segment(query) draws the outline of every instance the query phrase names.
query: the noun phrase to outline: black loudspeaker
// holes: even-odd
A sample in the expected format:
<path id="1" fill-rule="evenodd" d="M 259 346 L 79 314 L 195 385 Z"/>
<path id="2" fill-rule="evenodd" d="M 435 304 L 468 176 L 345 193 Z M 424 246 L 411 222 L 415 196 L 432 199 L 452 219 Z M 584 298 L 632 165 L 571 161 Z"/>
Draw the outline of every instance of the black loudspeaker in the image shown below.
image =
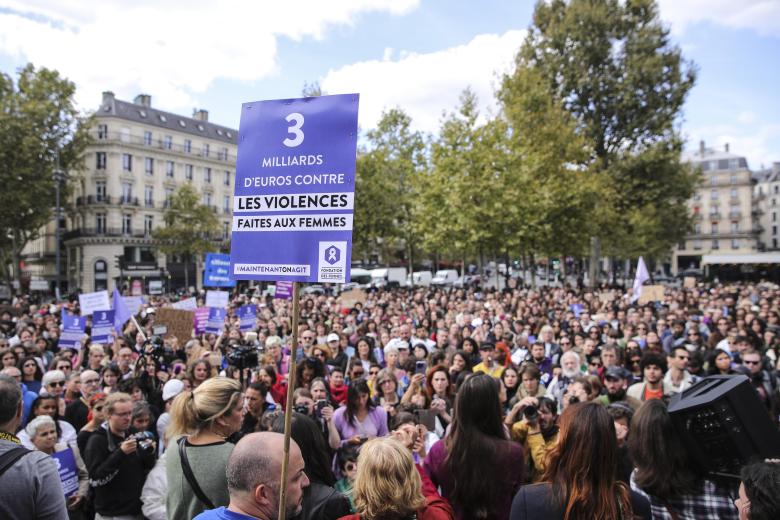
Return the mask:
<path id="1" fill-rule="evenodd" d="M 668 410 L 694 461 L 705 471 L 716 476 L 738 478 L 742 466 L 756 458 L 780 458 L 780 432 L 773 422 L 747 377 L 743 375 L 710 376 L 693 385 L 688 389 L 672 398 Z"/>

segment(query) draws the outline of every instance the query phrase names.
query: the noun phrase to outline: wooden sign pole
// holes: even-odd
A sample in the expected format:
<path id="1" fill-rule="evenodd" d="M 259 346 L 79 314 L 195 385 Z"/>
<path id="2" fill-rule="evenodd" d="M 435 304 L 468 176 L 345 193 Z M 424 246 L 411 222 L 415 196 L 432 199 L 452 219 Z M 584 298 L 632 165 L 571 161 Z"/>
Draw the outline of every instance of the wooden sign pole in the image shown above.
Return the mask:
<path id="1" fill-rule="evenodd" d="M 286 402 L 284 418 L 284 451 L 282 465 L 282 472 L 281 476 L 278 520 L 285 520 L 287 487 L 289 464 L 289 452 L 291 428 L 291 419 L 293 411 L 293 396 L 295 384 L 296 368 L 296 360 L 298 344 L 299 300 L 299 282 L 293 282 L 292 289 L 292 342 L 289 360 L 287 388 Z"/>

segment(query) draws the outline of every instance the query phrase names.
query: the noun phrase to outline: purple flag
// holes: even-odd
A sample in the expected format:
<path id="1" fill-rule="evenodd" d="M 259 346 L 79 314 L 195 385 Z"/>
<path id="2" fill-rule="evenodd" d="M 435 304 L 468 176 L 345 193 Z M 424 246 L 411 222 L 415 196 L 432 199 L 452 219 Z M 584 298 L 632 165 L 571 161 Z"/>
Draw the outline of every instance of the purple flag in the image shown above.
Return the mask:
<path id="1" fill-rule="evenodd" d="M 115 314 L 114 315 L 114 327 L 117 333 L 121 334 L 124 324 L 131 318 L 132 314 L 116 288 L 113 290 L 113 306 Z"/>

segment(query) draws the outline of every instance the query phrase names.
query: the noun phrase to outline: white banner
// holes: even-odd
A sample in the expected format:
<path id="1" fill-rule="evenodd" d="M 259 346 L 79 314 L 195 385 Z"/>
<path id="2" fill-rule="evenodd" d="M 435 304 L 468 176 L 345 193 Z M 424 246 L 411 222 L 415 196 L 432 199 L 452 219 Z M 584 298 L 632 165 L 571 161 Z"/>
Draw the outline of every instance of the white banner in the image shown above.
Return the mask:
<path id="1" fill-rule="evenodd" d="M 89 293 L 79 294 L 79 303 L 81 316 L 87 316 L 93 314 L 94 311 L 105 310 L 110 310 L 111 306 L 109 302 L 108 292 L 105 290 Z"/>
<path id="2" fill-rule="evenodd" d="M 220 291 L 208 290 L 206 294 L 206 307 L 217 308 L 225 308 L 228 306 L 229 298 L 229 292 L 225 291 Z"/>

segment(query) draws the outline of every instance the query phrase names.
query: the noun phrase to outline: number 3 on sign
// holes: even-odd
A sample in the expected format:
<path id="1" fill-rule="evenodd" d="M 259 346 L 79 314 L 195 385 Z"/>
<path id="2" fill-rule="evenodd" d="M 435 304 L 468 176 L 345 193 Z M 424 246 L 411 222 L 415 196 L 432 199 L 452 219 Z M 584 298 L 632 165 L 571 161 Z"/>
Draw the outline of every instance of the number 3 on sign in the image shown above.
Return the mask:
<path id="1" fill-rule="evenodd" d="M 288 128 L 288 133 L 294 136 L 292 139 L 288 137 L 283 142 L 284 145 L 288 147 L 295 147 L 301 144 L 304 139 L 304 134 L 301 129 L 304 123 L 304 118 L 302 114 L 298 113 L 291 113 L 284 119 L 289 122 L 294 122 L 294 124 Z"/>

